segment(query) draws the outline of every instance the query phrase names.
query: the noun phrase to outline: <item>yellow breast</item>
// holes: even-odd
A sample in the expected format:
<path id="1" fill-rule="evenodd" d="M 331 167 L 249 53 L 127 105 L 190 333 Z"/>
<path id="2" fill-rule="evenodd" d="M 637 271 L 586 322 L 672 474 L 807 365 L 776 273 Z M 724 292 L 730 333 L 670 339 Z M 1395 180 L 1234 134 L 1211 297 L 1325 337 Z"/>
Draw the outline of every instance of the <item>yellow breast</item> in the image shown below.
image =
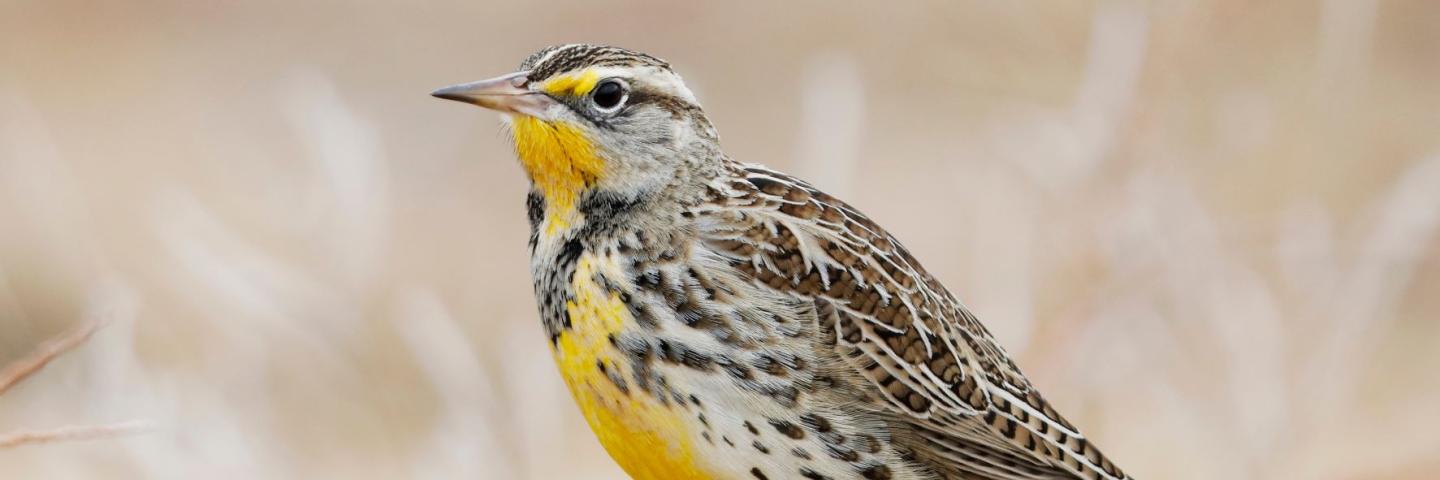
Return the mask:
<path id="1" fill-rule="evenodd" d="M 593 281 L 593 274 L 599 269 L 619 269 L 611 262 L 586 255 L 580 259 L 571 282 L 575 298 L 566 305 L 572 326 L 558 337 L 554 354 L 563 376 L 591 428 L 611 456 L 634 480 L 705 480 L 711 478 L 696 460 L 694 438 L 685 422 L 687 417 L 645 392 L 633 388 L 627 393 L 610 380 L 600 366 L 628 374 L 630 367 L 609 340 L 609 335 L 635 326 L 625 306 L 615 293 L 608 292 Z"/>

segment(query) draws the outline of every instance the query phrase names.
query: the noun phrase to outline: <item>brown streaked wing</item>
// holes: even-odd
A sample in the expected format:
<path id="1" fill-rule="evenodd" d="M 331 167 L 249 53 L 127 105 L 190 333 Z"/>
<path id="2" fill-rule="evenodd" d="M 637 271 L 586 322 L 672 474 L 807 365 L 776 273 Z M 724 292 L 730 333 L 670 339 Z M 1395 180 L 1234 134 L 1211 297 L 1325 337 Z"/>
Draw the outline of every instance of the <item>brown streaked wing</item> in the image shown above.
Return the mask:
<path id="1" fill-rule="evenodd" d="M 705 244 L 750 278 L 773 289 L 813 301 L 821 339 L 873 386 L 887 409 L 918 428 L 933 460 L 976 476 L 988 471 L 1014 472 L 997 478 L 1127 478 L 1039 395 L 983 325 L 901 245 L 883 229 L 849 205 L 793 177 L 761 167 L 735 165 L 731 176 L 712 187 L 709 202 L 695 208 Z"/>

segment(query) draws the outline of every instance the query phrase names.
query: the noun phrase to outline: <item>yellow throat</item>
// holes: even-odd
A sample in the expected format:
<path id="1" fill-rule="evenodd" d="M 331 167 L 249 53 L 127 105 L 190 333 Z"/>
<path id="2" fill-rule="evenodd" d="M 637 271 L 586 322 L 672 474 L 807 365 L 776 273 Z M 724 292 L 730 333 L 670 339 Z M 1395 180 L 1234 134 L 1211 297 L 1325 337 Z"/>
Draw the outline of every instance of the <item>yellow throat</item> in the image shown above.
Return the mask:
<path id="1" fill-rule="evenodd" d="M 595 153 L 594 148 L 579 129 L 561 122 L 550 123 L 532 117 L 517 116 L 512 119 L 513 132 L 518 156 L 528 175 L 547 203 L 544 234 L 550 236 L 569 227 L 576 217 L 576 200 L 583 191 L 593 185 L 603 174 L 605 163 Z"/>

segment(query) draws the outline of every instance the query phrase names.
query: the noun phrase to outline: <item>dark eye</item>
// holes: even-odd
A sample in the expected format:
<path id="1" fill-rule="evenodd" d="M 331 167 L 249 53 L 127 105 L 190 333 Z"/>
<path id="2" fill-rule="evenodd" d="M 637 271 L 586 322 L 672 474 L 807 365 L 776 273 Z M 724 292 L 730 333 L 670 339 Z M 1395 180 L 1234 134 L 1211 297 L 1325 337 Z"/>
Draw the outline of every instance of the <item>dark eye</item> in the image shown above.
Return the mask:
<path id="1" fill-rule="evenodd" d="M 598 84 L 595 88 L 592 94 L 592 99 L 599 108 L 603 110 L 613 110 L 620 106 L 625 99 L 627 92 L 626 86 L 619 80 L 611 79 L 607 79 Z"/>

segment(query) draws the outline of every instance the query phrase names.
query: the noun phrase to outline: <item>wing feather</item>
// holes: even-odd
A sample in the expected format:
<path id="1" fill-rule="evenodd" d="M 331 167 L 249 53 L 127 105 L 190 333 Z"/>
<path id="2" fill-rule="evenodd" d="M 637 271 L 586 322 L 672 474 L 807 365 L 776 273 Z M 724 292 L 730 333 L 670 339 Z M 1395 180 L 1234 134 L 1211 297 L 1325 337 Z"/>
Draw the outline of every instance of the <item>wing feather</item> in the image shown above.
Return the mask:
<path id="1" fill-rule="evenodd" d="M 778 292 L 815 302 L 819 330 L 840 357 L 865 379 L 883 401 L 881 407 L 917 429 L 918 455 L 940 465 L 941 469 L 984 478 L 1076 478 L 1116 480 L 1129 478 L 1110 462 L 1038 394 L 985 327 L 955 297 L 921 267 L 914 257 L 881 227 L 850 206 L 790 176 L 756 166 L 737 167 L 730 178 L 712 188 L 712 197 L 693 209 L 707 247 L 758 282 Z"/>

